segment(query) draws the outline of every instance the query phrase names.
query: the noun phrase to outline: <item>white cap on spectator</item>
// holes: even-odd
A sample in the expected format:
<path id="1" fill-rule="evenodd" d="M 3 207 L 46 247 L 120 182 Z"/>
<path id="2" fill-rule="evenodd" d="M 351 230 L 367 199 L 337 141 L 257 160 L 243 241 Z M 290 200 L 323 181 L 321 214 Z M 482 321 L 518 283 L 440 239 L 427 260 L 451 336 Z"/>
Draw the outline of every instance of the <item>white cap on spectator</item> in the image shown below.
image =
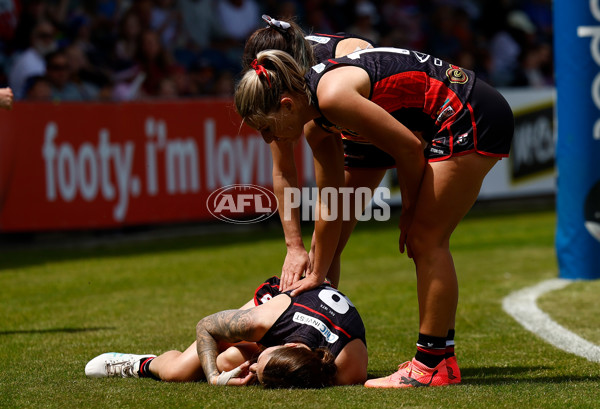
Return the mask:
<path id="1" fill-rule="evenodd" d="M 536 32 L 536 28 L 528 16 L 525 12 L 518 10 L 510 12 L 507 18 L 508 24 L 512 27 L 523 31 L 528 34 L 533 34 Z"/>

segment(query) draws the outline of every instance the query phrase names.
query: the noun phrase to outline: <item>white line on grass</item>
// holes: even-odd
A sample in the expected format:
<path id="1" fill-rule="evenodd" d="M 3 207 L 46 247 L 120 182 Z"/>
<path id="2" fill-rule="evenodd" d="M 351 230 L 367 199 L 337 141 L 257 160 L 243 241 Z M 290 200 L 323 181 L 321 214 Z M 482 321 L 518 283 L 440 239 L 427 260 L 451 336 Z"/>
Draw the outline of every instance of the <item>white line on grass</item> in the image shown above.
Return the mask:
<path id="1" fill-rule="evenodd" d="M 554 346 L 563 350 L 585 358 L 593 362 L 600 362 L 600 347 L 584 339 L 553 321 L 550 316 L 539 309 L 536 303 L 537 298 L 549 291 L 561 289 L 572 283 L 572 280 L 560 279 L 551 279 L 534 286 L 523 289 L 512 293 L 503 299 L 503 309 L 526 329 L 532 332 Z"/>

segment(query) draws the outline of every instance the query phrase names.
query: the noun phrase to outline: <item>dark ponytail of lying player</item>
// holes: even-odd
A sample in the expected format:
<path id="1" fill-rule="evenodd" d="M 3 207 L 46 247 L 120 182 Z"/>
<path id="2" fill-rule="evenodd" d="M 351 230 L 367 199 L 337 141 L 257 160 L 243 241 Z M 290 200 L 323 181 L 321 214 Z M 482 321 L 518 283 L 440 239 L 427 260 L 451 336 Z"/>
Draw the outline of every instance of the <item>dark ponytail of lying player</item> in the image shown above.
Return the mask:
<path id="1" fill-rule="evenodd" d="M 316 64 L 311 45 L 305 38 L 305 34 L 301 28 L 293 21 L 284 21 L 276 20 L 263 14 L 263 19 L 269 26 L 257 30 L 250 36 L 246 43 L 242 60 L 244 70 L 250 68 L 253 61 L 256 59 L 259 52 L 272 49 L 284 51 L 291 55 L 303 69 L 307 70 L 312 66 Z"/>
<path id="2" fill-rule="evenodd" d="M 333 385 L 337 369 L 334 355 L 326 348 L 317 348 L 312 350 L 304 347 L 284 347 L 273 352 L 262 373 L 262 383 L 265 388 L 299 388 L 303 389 L 328 387 Z"/>

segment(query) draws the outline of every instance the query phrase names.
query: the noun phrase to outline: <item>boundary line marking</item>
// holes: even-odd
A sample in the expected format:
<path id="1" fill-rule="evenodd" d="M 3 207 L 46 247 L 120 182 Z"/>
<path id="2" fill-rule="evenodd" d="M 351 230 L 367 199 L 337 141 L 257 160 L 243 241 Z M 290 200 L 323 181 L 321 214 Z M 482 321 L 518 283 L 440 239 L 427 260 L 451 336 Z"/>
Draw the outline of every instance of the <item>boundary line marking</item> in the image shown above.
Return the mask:
<path id="1" fill-rule="evenodd" d="M 587 359 L 587 360 L 600 363 L 600 347 L 586 340 L 555 322 L 552 318 L 538 307 L 536 301 L 540 296 L 548 292 L 564 288 L 573 282 L 573 280 L 561 279 L 550 279 L 533 286 L 516 291 L 505 297 L 502 302 L 503 309 L 526 329 L 535 334 L 552 345 L 560 349 Z"/>

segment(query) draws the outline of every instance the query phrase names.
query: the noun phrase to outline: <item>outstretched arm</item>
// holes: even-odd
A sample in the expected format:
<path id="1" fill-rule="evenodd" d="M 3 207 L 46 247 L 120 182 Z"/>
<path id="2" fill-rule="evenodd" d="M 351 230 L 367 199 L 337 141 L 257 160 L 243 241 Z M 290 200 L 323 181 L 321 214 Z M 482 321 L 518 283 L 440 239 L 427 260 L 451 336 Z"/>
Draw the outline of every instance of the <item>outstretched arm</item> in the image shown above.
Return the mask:
<path id="1" fill-rule="evenodd" d="M 320 131 L 307 138 L 313 152 L 316 182 L 319 190 L 318 194 L 314 235 L 314 258 L 311 271 L 307 272 L 305 279 L 298 282 L 293 286 L 294 290 L 290 295 L 294 296 L 304 291 L 314 288 L 323 283 L 331 267 L 339 241 L 342 227 L 343 203 L 340 188 L 345 185 L 344 176 L 344 161 L 342 141 L 339 135 Z"/>
<path id="2" fill-rule="evenodd" d="M 299 280 L 306 271 L 310 269 L 309 259 L 303 243 L 300 222 L 300 213 L 298 208 L 290 208 L 290 204 L 285 201 L 285 190 L 288 188 L 298 188 L 298 183 L 296 165 L 294 159 L 294 143 L 274 141 L 270 143 L 273 160 L 273 180 L 274 192 L 278 200 L 278 210 L 284 233 L 287 251 L 281 274 L 281 281 L 282 291 L 287 291 L 291 285 Z"/>

